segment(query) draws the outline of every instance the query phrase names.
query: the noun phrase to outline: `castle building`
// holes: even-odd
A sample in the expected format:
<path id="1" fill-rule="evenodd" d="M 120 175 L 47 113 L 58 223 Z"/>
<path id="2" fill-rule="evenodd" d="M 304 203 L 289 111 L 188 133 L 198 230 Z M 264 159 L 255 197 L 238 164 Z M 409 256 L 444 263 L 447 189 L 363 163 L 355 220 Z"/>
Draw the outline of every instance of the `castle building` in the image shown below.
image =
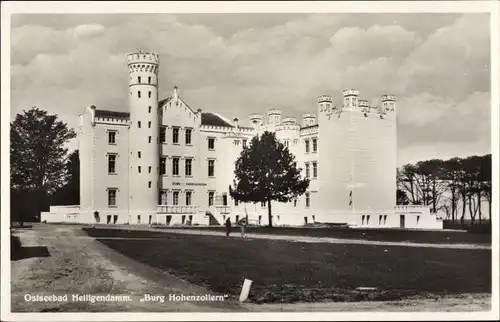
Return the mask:
<path id="1" fill-rule="evenodd" d="M 85 108 L 80 116 L 79 143 L 80 169 L 80 206 L 52 206 L 49 212 L 42 213 L 42 221 L 87 223 L 126 224 L 197 225 L 223 224 L 228 217 L 233 223 L 247 215 L 251 225 L 268 225 L 267 205 L 263 203 L 240 203 L 229 196 L 229 186 L 233 183 L 235 162 L 241 151 L 255 135 L 271 130 L 295 156 L 304 176 L 310 179 L 310 186 L 302 196 L 287 203 L 273 202 L 273 225 L 299 226 L 316 223 L 345 224 L 355 227 L 368 227 L 442 229 L 442 222 L 424 206 L 396 206 L 396 96 L 383 94 L 377 107 L 370 106 L 367 100 L 359 99 L 359 90 L 346 88 L 341 94 L 343 99 L 337 107 L 331 95 L 318 96 L 316 110 L 304 114 L 299 121 L 292 117 L 284 117 L 279 109 L 268 110 L 267 115 L 251 114 L 248 119 L 250 126 L 243 126 L 237 118 L 229 119 L 217 113 L 192 108 L 180 95 L 178 87 L 174 87 L 172 96 L 160 100 L 158 87 L 159 55 L 140 51 L 128 55 L 129 81 L 129 112 L 113 112 L 92 106 Z"/>

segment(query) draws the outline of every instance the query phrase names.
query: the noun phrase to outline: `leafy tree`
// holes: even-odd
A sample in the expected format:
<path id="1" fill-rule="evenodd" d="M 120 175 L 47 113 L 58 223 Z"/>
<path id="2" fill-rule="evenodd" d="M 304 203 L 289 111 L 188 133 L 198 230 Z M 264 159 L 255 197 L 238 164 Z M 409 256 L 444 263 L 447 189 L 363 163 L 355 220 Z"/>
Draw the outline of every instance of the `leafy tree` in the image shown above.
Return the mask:
<path id="1" fill-rule="evenodd" d="M 285 145 L 277 140 L 275 134 L 267 131 L 260 136 L 256 136 L 252 139 L 250 144 L 242 150 L 241 154 L 236 162 L 235 171 L 234 190 L 230 186 L 230 196 L 236 200 L 243 202 L 267 202 L 268 212 L 269 226 L 272 227 L 272 201 L 284 202 L 288 202 L 305 193 L 309 185 L 309 180 L 301 177 L 301 169 L 297 167 L 297 163 L 294 156 Z"/>
<path id="2" fill-rule="evenodd" d="M 66 166 L 68 149 L 64 146 L 69 140 L 76 137 L 74 130 L 68 128 L 66 123 L 59 121 L 57 115 L 50 115 L 45 111 L 34 107 L 17 115 L 10 125 L 10 136 L 11 140 L 10 151 L 11 172 L 10 177 L 12 194 L 17 197 L 13 201 L 17 203 L 12 209 L 11 218 L 15 214 L 22 226 L 26 215 L 30 214 L 32 216 L 40 212 L 48 195 L 53 193 L 66 182 L 67 175 Z"/>
<path id="3" fill-rule="evenodd" d="M 397 189 L 396 195 L 397 205 L 408 205 L 409 203 L 408 196 L 407 198 L 406 192 L 400 189 Z"/>
<path id="4" fill-rule="evenodd" d="M 79 155 L 79 151 L 75 149 L 69 156 L 68 161 L 66 164 L 66 172 L 68 175 L 68 181 L 62 187 L 58 188 L 55 192 L 51 197 L 51 203 L 59 205 L 76 205 L 80 203 L 79 199 L 80 197 L 80 172 Z"/>

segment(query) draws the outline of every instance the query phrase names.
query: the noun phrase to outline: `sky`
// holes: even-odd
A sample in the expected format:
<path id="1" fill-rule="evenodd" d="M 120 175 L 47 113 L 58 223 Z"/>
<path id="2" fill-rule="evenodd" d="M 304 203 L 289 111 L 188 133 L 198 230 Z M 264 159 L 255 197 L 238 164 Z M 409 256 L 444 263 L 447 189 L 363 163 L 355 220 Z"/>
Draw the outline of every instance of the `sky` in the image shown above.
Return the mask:
<path id="1" fill-rule="evenodd" d="M 87 106 L 96 105 L 98 109 L 128 111 L 128 74 L 126 55 L 139 49 L 160 53 L 160 99 L 170 96 L 175 85 L 179 86 L 180 96 L 194 109 L 217 112 L 229 118 L 237 117 L 243 122 L 252 111 L 265 114 L 268 109 L 277 108 L 283 110 L 283 116 L 295 116 L 299 120 L 302 112 L 316 112 L 316 98 L 323 94 L 333 95 L 336 106 L 342 101 L 341 90 L 347 87 L 360 90 L 360 99 L 367 99 L 376 105 L 381 94 L 393 94 L 397 96 L 398 165 L 429 159 L 491 153 L 490 82 L 490 15 L 482 13 L 454 14 L 368 14 L 77 14 L 13 15 L 11 29 L 11 117 L 33 106 L 55 113 L 71 127 L 77 129 L 79 113 Z"/>

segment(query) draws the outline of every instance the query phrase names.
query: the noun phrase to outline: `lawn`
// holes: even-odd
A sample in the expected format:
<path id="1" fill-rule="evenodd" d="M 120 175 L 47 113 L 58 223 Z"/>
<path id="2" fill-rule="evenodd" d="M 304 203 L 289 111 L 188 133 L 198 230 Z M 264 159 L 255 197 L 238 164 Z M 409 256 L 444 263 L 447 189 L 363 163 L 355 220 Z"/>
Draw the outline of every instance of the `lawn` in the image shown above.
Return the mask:
<path id="1" fill-rule="evenodd" d="M 478 234 L 468 233 L 464 231 L 434 231 L 412 230 L 388 229 L 357 229 L 324 227 L 248 227 L 248 233 L 298 236 L 324 237 L 346 239 L 359 239 L 373 241 L 405 242 L 422 243 L 449 244 L 474 244 L 491 245 L 491 234 Z M 170 229 L 194 229 L 216 231 L 225 231 L 225 227 L 213 227 L 199 226 L 191 227 L 181 226 L 175 227 L 159 226 L 155 228 Z M 239 227 L 233 227 L 233 231 L 238 232 Z"/>
<path id="2" fill-rule="evenodd" d="M 491 293 L 491 251 L 485 250 L 449 249 L 317 243 L 297 243 L 260 239 L 245 240 L 218 236 L 171 234 L 160 232 L 84 228 L 88 234 L 108 246 L 136 260 L 198 285 L 202 285 L 215 292 L 237 298 L 244 278 L 254 280 L 249 300 L 256 303 L 297 302 L 311 302 L 327 300 L 342 301 L 391 300 L 417 296 L 430 297 L 448 294 L 477 293 Z M 376 287 L 377 291 L 356 291 L 356 287 Z M 102 239 L 98 237 L 119 237 L 125 239 Z"/>

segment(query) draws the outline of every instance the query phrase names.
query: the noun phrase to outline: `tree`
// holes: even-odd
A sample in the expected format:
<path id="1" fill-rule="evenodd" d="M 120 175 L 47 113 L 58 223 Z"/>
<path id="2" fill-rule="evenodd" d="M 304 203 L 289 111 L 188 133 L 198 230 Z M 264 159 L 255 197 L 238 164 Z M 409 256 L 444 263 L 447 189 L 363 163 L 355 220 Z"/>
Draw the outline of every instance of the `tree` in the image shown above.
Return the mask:
<path id="1" fill-rule="evenodd" d="M 80 203 L 80 191 L 80 172 L 79 155 L 79 151 L 75 149 L 69 156 L 68 161 L 65 166 L 68 177 L 68 181 L 61 187 L 57 189 L 50 199 L 52 204 L 61 205 L 76 205 Z"/>
<path id="2" fill-rule="evenodd" d="M 234 190 L 230 186 L 230 196 L 236 200 L 243 202 L 267 202 L 268 212 L 269 226 L 272 227 L 272 201 L 284 202 L 288 202 L 305 193 L 309 185 L 309 180 L 301 177 L 301 169 L 297 167 L 297 163 L 294 156 L 285 145 L 277 140 L 275 134 L 267 131 L 260 136 L 256 136 L 252 139 L 250 144 L 242 150 L 241 154 L 236 161 L 235 171 Z"/>
<path id="3" fill-rule="evenodd" d="M 66 182 L 67 176 L 66 166 L 68 149 L 64 146 L 69 140 L 76 137 L 74 130 L 68 128 L 66 123 L 59 121 L 57 115 L 50 115 L 45 111 L 34 107 L 17 115 L 10 125 L 10 135 L 11 139 L 10 152 L 11 173 L 10 177 L 12 194 L 17 197 L 11 211 L 11 220 L 14 213 L 22 226 L 26 215 L 33 215 L 39 213 L 47 199 L 48 195 L 52 194 Z"/>
<path id="4" fill-rule="evenodd" d="M 409 203 L 408 198 L 405 191 L 401 190 L 402 189 L 397 189 L 396 194 L 396 204 L 399 205 L 408 205 Z"/>

